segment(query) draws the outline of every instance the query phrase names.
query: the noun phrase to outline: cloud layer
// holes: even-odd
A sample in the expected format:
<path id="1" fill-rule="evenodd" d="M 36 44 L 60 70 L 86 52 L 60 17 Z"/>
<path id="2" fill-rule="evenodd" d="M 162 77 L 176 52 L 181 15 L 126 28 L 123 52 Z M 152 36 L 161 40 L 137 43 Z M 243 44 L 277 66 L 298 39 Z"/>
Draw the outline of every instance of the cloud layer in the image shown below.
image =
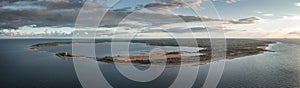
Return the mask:
<path id="1" fill-rule="evenodd" d="M 69 27 L 73 27 L 75 23 L 77 15 L 79 14 L 79 10 L 83 4 L 81 0 L 71 0 L 53 1 L 45 1 L 16 1 L 6 2 L 9 4 L 3 5 L 0 9 L 0 28 L 8 28 L 17 29 L 24 26 L 29 25 L 36 25 L 40 27 L 48 26 Z M 218 19 L 206 17 L 186 16 L 182 15 L 168 14 L 152 13 L 144 12 L 140 11 L 135 13 L 136 17 L 127 19 L 129 20 L 138 21 L 136 22 L 143 21 L 142 18 L 151 19 L 148 17 L 158 17 L 152 20 L 156 20 L 149 23 L 157 25 L 161 25 L 166 24 L 162 20 L 167 20 L 168 23 L 173 21 L 172 17 L 179 17 L 186 22 L 216 22 L 234 24 L 245 24 L 254 23 L 261 19 L 255 17 L 244 19 L 232 20 Z M 132 13 L 129 7 L 124 7 L 124 8 L 112 10 L 108 11 L 102 22 L 101 27 L 112 27 L 117 26 L 119 22 Z M 182 0 L 157 0 L 161 4 L 155 3 L 151 3 L 144 6 L 146 10 L 150 5 L 150 7 L 161 8 L 177 8 L 181 7 L 182 8 L 186 7 L 188 3 L 192 5 L 196 5 L 202 2 L 201 0 L 192 0 L 185 2 Z M 92 6 L 101 8 L 100 4 L 94 3 L 89 3 L 89 6 Z M 162 7 L 159 5 L 164 4 Z M 37 5 L 39 7 L 33 7 Z"/>
<path id="2" fill-rule="evenodd" d="M 109 10 L 107 12 L 98 28 L 99 33 L 96 33 L 101 36 L 108 36 L 114 34 L 114 29 L 118 29 L 116 33 L 119 34 L 123 34 L 135 32 L 145 33 L 149 33 L 166 32 L 160 29 L 170 30 L 167 32 L 177 33 L 186 33 L 191 31 L 197 33 L 206 32 L 207 27 L 198 26 L 189 28 L 185 25 L 180 25 L 183 27 L 168 26 L 172 24 L 199 23 L 205 22 L 208 23 L 213 23 L 229 25 L 238 24 L 250 24 L 262 22 L 262 18 L 256 17 L 252 17 L 240 19 L 227 19 L 213 18 L 205 16 L 182 15 L 169 13 L 160 13 L 160 11 L 169 10 L 180 8 L 186 8 L 197 5 L 201 4 L 204 0 L 156 0 L 156 2 L 149 3 L 138 7 L 142 8 L 136 9 L 131 7 L 127 7 Z M 0 30 L 0 34 L 7 36 L 33 36 L 37 35 L 60 36 L 69 36 L 73 33 L 74 29 L 73 28 L 78 15 L 80 10 L 83 5 L 84 0 L 30 0 L 26 1 L 16 0 L 12 0 L 10 1 L 6 1 L 1 3 L 0 8 Z M 88 3 L 89 7 L 103 9 L 108 7 L 103 6 L 97 2 L 92 2 Z M 209 27 L 210 29 L 231 31 L 227 26 L 220 26 L 218 27 Z M 232 3 L 238 0 L 228 0 Z M 35 25 L 33 26 L 27 26 L 29 25 Z"/>
<path id="3" fill-rule="evenodd" d="M 183 0 L 155 0 L 158 2 L 147 4 L 149 5 L 145 5 L 145 8 L 167 8 L 171 9 L 176 8 L 188 8 L 195 5 L 200 5 L 198 4 L 202 3 L 203 0 L 187 0 L 189 1 Z"/>

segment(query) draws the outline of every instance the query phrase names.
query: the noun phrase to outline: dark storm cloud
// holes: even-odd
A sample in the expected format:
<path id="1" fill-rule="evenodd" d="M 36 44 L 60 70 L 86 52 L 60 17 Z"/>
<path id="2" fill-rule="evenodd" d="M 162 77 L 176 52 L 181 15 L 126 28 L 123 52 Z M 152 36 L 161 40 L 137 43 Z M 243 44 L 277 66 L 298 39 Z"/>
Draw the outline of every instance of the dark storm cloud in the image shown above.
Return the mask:
<path id="1" fill-rule="evenodd" d="M 10 8 L 19 7 L 21 8 L 22 7 L 37 6 L 45 7 L 49 10 L 54 9 L 72 9 L 81 8 L 83 5 L 83 3 L 78 1 L 80 1 L 82 0 L 76 0 L 77 1 L 79 2 L 75 2 L 75 0 L 20 0 L 16 0 L 14 1 L 4 1 L 0 2 L 3 5 L 0 7 L 4 8 L 2 7 L 12 7 Z"/>
<path id="2" fill-rule="evenodd" d="M 75 23 L 72 22 L 75 22 L 77 14 L 76 12 L 71 13 L 69 12 L 58 12 L 39 10 L 0 10 L 0 27 L 3 28 L 12 28 L 17 29 L 17 28 L 22 26 L 35 24 L 38 26 L 71 26 Z"/>
<path id="3" fill-rule="evenodd" d="M 0 10 L 0 27 L 3 28 L 12 28 L 16 29 L 23 26 L 28 25 L 36 24 L 38 26 L 74 26 L 79 11 L 67 12 L 40 10 Z M 99 25 L 102 27 L 114 27 L 119 25 L 122 26 L 133 26 L 136 24 L 117 24 L 119 23 L 123 20 L 129 20 L 139 22 L 144 22 L 151 23 L 152 26 L 159 25 L 169 24 L 179 22 L 213 22 L 211 21 L 223 23 L 238 24 L 248 24 L 256 22 L 256 21 L 260 19 L 250 19 L 232 20 L 216 19 L 204 17 L 189 16 L 185 16 L 167 15 L 148 13 L 135 13 L 135 16 L 130 17 L 126 17 L 132 13 L 133 12 L 131 12 L 130 12 L 108 11 L 104 17 L 101 24 Z"/>
<path id="4" fill-rule="evenodd" d="M 47 7 L 47 9 L 51 10 L 52 9 L 72 9 L 81 8 L 83 5 L 83 3 L 76 3 L 62 2 L 38 2 L 40 3 L 36 3 L 34 4 L 39 5 Z"/>
<path id="5" fill-rule="evenodd" d="M 1 5 L 0 10 L 0 28 L 9 28 L 16 29 L 23 26 L 28 25 L 32 25 L 34 24 L 38 26 L 73 26 L 80 8 L 83 6 L 83 1 L 86 1 L 84 0 L 2 0 L 1 2 L 0 0 Z M 94 3 L 86 3 L 90 5 L 88 6 L 100 7 L 98 4 Z M 45 7 L 45 10 L 40 8 Z"/>
<path id="6" fill-rule="evenodd" d="M 167 9 L 178 8 L 187 8 L 191 6 L 198 5 L 201 3 L 202 3 L 203 0 L 155 0 L 157 1 L 156 3 L 152 3 L 145 5 L 145 8 L 162 8 L 166 9 L 169 8 Z"/>
<path id="7" fill-rule="evenodd" d="M 77 15 L 85 0 L 1 0 L 0 15 L 0 28 L 9 28 L 16 29 L 23 26 L 36 24 L 35 25 L 39 26 L 53 26 L 64 27 L 66 26 L 73 27 L 75 23 Z M 160 26 L 166 24 L 170 24 L 180 22 L 217 22 L 231 24 L 249 24 L 254 23 L 262 19 L 254 17 L 244 19 L 232 20 L 221 19 L 205 17 L 189 16 L 169 14 L 150 13 L 144 12 L 132 12 L 128 10 L 133 8 L 124 7 L 126 8 L 117 9 L 108 11 L 104 17 L 99 27 L 115 27 L 119 25 L 122 26 L 131 26 L 133 27 L 137 24 L 118 24 L 123 20 L 140 22 L 141 23 L 147 23 L 152 25 L 150 26 Z M 170 7 L 175 8 L 179 7 L 184 8 L 187 4 L 182 2 L 184 0 L 157 0 L 161 3 Z M 10 9 L 15 7 L 13 6 L 39 6 L 46 7 L 46 9 L 31 8 L 21 9 L 15 8 L 17 9 Z M 94 8 L 103 8 L 99 4 L 95 3 L 86 3 L 90 6 Z M 201 3 L 201 0 L 191 0 L 186 2 L 194 5 Z M 159 7 L 160 4 L 149 4 L 144 7 Z M 12 6 L 9 8 L 2 8 L 5 6 Z"/>
<path id="8" fill-rule="evenodd" d="M 226 24 L 250 24 L 260 22 L 262 19 L 258 17 L 252 17 L 240 19 L 235 20 L 235 19 L 230 20 L 226 19 L 211 18 L 207 17 L 203 17 L 189 16 L 185 16 L 179 15 L 179 17 L 181 17 L 184 21 L 189 22 L 194 22 L 198 21 L 205 22 L 220 22 Z"/>
<path id="9" fill-rule="evenodd" d="M 187 28 L 175 27 L 177 28 L 162 29 L 156 29 L 148 30 L 144 30 L 140 33 L 157 33 L 161 32 L 170 33 L 196 33 L 205 32 L 209 32 L 207 30 L 209 29 L 205 27 L 197 27 Z M 222 30 L 220 29 L 219 29 L 217 30 Z M 211 31 L 211 28 L 209 28 L 210 29 Z M 214 28 L 213 29 L 217 29 L 215 28 Z"/>

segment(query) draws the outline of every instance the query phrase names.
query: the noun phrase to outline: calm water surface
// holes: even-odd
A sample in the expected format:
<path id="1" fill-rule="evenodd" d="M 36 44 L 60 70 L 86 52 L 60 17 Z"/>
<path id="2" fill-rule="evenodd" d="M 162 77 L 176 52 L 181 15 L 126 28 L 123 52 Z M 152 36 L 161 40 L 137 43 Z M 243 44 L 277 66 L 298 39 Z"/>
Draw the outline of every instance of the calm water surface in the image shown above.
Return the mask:
<path id="1" fill-rule="evenodd" d="M 28 46 L 39 43 L 47 42 L 70 41 L 72 40 L 38 39 L 16 39 L 12 40 L 8 39 L 0 39 L 0 70 L 0 88 L 15 88 L 19 87 L 34 88 L 64 88 L 68 87 L 75 88 L 82 88 L 77 78 L 73 64 L 73 61 L 68 59 L 62 59 L 55 56 L 53 52 L 62 51 L 66 51 L 71 52 L 71 46 L 67 45 L 56 47 L 49 47 L 41 48 L 41 51 L 31 51 L 27 49 Z M 249 88 L 258 87 L 266 87 L 270 88 L 285 87 L 299 87 L 300 73 L 300 40 L 282 40 L 278 39 L 279 43 L 271 47 L 269 49 L 277 52 L 267 52 L 263 54 L 238 58 L 230 60 L 226 60 L 226 66 L 218 87 L 223 88 L 230 88 L 234 87 L 236 88 L 245 87 Z M 162 75 L 156 79 L 148 83 L 141 83 L 130 80 L 120 74 L 114 66 L 115 65 L 99 62 L 99 65 L 107 80 L 115 87 L 135 88 L 146 87 L 168 87 L 174 80 L 177 75 L 178 69 L 177 67 L 170 68 L 166 68 Z M 199 70 L 199 75 L 195 83 L 194 87 L 201 87 L 203 84 L 209 68 L 209 64 L 205 65 L 202 65 Z M 103 56 L 111 54 L 109 53 L 105 53 L 108 49 L 98 48 L 105 46 L 105 45 L 97 45 L 96 48 L 97 56 Z M 132 50 L 131 54 L 141 54 L 138 47 L 142 48 L 146 45 L 141 44 L 137 44 Z M 164 47 L 168 50 L 177 50 L 173 47 Z M 149 45 L 148 49 L 156 48 Z M 190 66 L 186 68 L 194 68 Z M 49 52 L 42 52 L 44 51 L 51 51 Z M 193 50 L 192 48 L 187 50 Z"/>

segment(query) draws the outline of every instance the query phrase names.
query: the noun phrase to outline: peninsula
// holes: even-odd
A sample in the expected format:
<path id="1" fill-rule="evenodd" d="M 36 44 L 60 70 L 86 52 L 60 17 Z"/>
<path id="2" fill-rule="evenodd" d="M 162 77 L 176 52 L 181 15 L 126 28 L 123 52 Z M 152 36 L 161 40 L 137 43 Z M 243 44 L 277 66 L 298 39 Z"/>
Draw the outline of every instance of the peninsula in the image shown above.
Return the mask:
<path id="1" fill-rule="evenodd" d="M 141 65 L 158 64 L 156 65 L 164 64 L 165 60 L 167 65 L 171 65 L 194 64 L 205 64 L 214 61 L 211 55 L 211 50 L 212 50 L 209 39 L 197 39 L 198 47 L 205 48 L 196 52 L 189 52 L 196 54 L 193 56 L 184 56 L 182 55 L 183 51 L 167 52 L 156 52 L 150 57 L 147 55 L 141 55 L 119 56 L 112 56 L 96 57 L 80 56 L 72 55 L 67 52 L 57 52 L 56 55 L 63 58 L 96 58 L 96 61 L 99 61 L 113 64 L 114 62 L 125 63 L 132 63 L 136 65 Z M 226 59 L 232 59 L 240 57 L 248 56 L 253 55 L 260 54 L 264 52 L 274 52 L 272 51 L 267 49 L 268 46 L 277 42 L 272 41 L 268 41 L 249 39 L 226 39 L 227 50 L 226 53 Z M 173 39 L 149 39 L 145 40 L 133 40 L 129 42 L 134 43 L 144 43 L 149 45 L 158 46 L 178 46 L 177 41 Z M 72 44 L 72 42 L 52 42 L 48 43 L 44 43 L 36 44 L 29 47 L 38 50 L 39 47 L 56 46 L 58 46 L 68 44 Z M 108 40 L 96 40 L 95 43 L 99 43 L 110 42 L 112 41 L 107 39 Z M 181 44 L 181 46 L 185 46 L 189 47 L 188 41 L 187 44 Z M 119 40 L 116 42 L 123 42 L 128 40 Z M 199 56 L 198 54 L 194 53 L 199 53 Z"/>

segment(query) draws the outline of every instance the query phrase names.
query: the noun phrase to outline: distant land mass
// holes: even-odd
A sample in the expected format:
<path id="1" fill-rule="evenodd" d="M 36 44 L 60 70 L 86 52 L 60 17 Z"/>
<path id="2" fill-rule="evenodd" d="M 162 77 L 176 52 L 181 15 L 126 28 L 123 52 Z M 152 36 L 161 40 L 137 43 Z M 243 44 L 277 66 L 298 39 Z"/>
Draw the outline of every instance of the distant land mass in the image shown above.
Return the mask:
<path id="1" fill-rule="evenodd" d="M 164 64 L 163 60 L 167 59 L 165 63 L 169 66 L 190 65 L 206 64 L 211 62 L 219 60 L 220 59 L 215 59 L 210 55 L 212 55 L 211 40 L 209 39 L 195 39 L 199 47 L 204 48 L 194 53 L 201 53 L 201 55 L 189 56 L 182 56 L 183 51 L 165 52 L 156 52 L 154 55 L 155 58 L 151 58 L 151 62 L 149 59 L 151 57 L 144 55 L 140 55 L 118 56 L 114 56 L 96 57 L 80 56 L 72 55 L 71 53 L 58 51 L 54 54 L 62 58 L 68 58 L 72 59 L 79 58 L 96 58 L 96 61 L 99 61 L 113 64 L 114 62 L 125 63 L 123 64 L 130 63 L 130 62 L 136 65 L 147 66 L 151 65 L 149 64 L 154 64 L 159 65 Z M 260 54 L 264 52 L 273 52 L 275 51 L 267 50 L 267 47 L 271 44 L 277 43 L 274 41 L 259 40 L 251 39 L 226 39 L 226 59 L 232 59 L 240 57 L 248 56 L 253 55 Z M 156 39 L 138 39 L 136 40 L 132 40 L 129 42 L 134 43 L 143 43 L 154 46 L 179 46 L 177 42 L 178 41 L 189 41 L 194 39 L 191 39 Z M 54 46 L 58 46 L 63 45 L 72 44 L 72 41 L 68 41 L 64 42 L 52 42 L 36 44 L 29 47 L 30 50 L 39 50 L 40 47 Z M 95 40 L 95 43 L 100 43 L 111 42 L 113 41 L 110 39 L 98 39 L 100 40 Z M 180 46 L 192 47 L 196 47 L 195 46 L 191 46 L 190 42 L 183 42 L 185 43 L 181 43 L 180 42 Z M 127 41 L 129 40 L 124 40 L 120 39 L 112 42 L 123 42 Z M 84 42 L 75 42 L 78 43 L 88 43 L 83 41 Z"/>

